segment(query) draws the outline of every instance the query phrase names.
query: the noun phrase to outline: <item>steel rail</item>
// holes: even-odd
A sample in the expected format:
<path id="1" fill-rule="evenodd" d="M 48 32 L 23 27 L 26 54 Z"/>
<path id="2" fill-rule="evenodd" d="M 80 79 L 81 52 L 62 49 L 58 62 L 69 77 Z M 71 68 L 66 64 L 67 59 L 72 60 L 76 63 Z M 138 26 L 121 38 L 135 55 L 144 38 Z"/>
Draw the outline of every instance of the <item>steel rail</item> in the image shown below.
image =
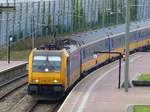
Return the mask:
<path id="1" fill-rule="evenodd" d="M 2 88 L 7 85 L 16 81 L 27 76 L 27 74 L 24 74 L 24 75 L 16 77 L 0 85 L 0 88 Z"/>
<path id="2" fill-rule="evenodd" d="M 4 99 L 7 96 L 18 89 L 24 86 L 27 84 L 27 81 L 23 82 L 21 84 L 18 85 L 16 84 L 16 86 L 14 88 L 10 89 L 7 90 L 7 88 L 5 88 L 5 86 L 8 86 L 26 77 L 27 76 L 27 74 L 26 75 L 22 75 L 22 76 L 12 80 L 4 84 L 0 85 L 0 89 L 1 89 L 1 91 L 3 91 L 2 94 L 0 94 L 0 100 Z M 4 90 L 3 90 L 4 89 Z"/>

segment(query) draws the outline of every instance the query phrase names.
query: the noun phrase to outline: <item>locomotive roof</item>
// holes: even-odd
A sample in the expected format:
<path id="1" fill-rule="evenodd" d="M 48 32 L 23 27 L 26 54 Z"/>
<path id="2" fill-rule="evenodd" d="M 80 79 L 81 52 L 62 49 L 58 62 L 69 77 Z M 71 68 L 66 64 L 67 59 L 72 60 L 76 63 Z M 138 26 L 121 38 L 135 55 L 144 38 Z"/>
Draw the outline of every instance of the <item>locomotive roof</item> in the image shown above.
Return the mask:
<path id="1" fill-rule="evenodd" d="M 81 33 L 76 35 L 72 35 L 71 38 L 71 39 L 76 41 L 81 44 L 86 44 L 93 41 L 97 40 L 104 37 L 108 37 L 108 35 L 111 36 L 125 32 L 125 24 L 120 24 L 122 25 L 117 25 L 107 28 L 100 29 L 92 31 L 89 31 L 85 33 Z M 148 20 L 146 21 L 136 22 L 132 22 L 131 25 L 130 29 L 132 30 L 135 29 L 144 27 L 149 26 L 150 26 L 150 21 Z"/>

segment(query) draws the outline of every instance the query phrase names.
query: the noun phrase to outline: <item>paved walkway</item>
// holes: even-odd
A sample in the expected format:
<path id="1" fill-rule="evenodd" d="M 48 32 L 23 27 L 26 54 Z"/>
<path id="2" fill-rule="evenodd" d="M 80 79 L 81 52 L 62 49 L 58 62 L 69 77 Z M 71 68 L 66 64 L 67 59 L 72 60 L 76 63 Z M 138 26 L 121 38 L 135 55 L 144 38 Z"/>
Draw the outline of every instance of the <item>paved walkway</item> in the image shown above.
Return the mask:
<path id="1" fill-rule="evenodd" d="M 133 87 L 129 89 L 129 92 L 124 92 L 124 89 L 120 89 L 120 91 L 117 87 L 118 83 L 118 64 L 119 63 L 115 62 L 102 68 L 94 72 L 80 82 L 73 90 L 66 99 L 64 103 L 60 108 L 58 112 L 126 112 L 127 110 L 128 105 L 133 104 L 150 104 L 150 87 Z M 130 57 L 130 69 L 129 73 L 130 75 L 130 79 L 132 79 L 137 75 L 143 73 L 150 73 L 150 53 L 137 53 L 135 56 L 135 54 Z M 122 64 L 122 80 L 123 82 L 124 70 L 124 64 Z"/>
<path id="2" fill-rule="evenodd" d="M 1 72 L 14 67 L 22 64 L 27 63 L 24 61 L 11 61 L 9 65 L 7 61 L 0 61 L 0 72 Z"/>

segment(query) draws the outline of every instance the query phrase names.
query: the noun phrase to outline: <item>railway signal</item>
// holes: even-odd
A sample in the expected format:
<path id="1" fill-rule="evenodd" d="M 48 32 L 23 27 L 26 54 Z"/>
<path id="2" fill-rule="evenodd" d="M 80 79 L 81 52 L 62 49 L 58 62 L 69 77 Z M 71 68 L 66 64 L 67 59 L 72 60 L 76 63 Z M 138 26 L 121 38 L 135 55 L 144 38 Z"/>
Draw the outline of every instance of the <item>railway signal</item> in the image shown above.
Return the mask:
<path id="1" fill-rule="evenodd" d="M 8 42 L 8 64 L 10 64 L 10 46 L 11 48 L 10 44 L 13 40 L 13 38 L 10 34 Z"/>
<path id="2" fill-rule="evenodd" d="M 0 6 L 0 15 L 2 12 L 13 12 L 16 11 L 16 7 L 15 6 L 10 6 L 7 4 L 7 6 Z M 8 60 L 8 64 L 10 64 L 10 42 L 12 42 L 13 41 L 13 37 L 12 36 L 7 37 L 8 39 L 7 41 L 8 42 L 8 49 L 7 52 L 8 52 L 8 57 L 7 57 L 8 59 L 7 60 Z M 8 18 L 7 18 L 7 21 L 8 21 Z M 8 15 L 8 13 L 7 14 Z M 8 29 L 7 30 L 8 31 Z M 7 2 L 8 3 L 8 2 Z M 6 27 L 7 28 L 7 27 Z"/>

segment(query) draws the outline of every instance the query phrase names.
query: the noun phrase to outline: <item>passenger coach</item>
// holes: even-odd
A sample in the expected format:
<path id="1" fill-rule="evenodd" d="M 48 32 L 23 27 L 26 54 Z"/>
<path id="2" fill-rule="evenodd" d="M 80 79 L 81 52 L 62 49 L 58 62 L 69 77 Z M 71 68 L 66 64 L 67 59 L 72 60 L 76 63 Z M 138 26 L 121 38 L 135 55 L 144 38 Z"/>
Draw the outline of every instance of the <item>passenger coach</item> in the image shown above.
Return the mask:
<path id="1" fill-rule="evenodd" d="M 117 58 L 118 56 L 119 55 L 105 54 L 94 54 L 95 51 L 103 51 L 107 52 L 112 51 L 120 52 L 123 54 L 125 50 L 124 48 L 125 38 L 125 33 L 123 29 L 125 27 L 122 25 L 118 26 L 111 29 L 113 35 L 109 35 L 109 36 L 104 33 L 104 29 L 86 33 L 83 33 L 79 36 L 73 36 L 69 39 L 66 39 L 58 41 L 52 44 L 49 44 L 33 50 L 30 55 L 29 58 L 29 62 L 28 85 L 28 94 L 34 96 L 36 96 L 49 99 L 50 98 L 57 98 L 62 97 L 67 89 L 78 79 L 84 74 L 93 68 L 101 64 Z M 144 24 L 139 23 L 138 25 L 134 24 L 130 33 L 130 51 L 134 52 L 140 49 L 140 50 L 145 48 L 149 46 L 150 42 L 150 26 L 147 24 L 142 25 Z M 137 27 L 140 25 L 142 27 Z"/>

